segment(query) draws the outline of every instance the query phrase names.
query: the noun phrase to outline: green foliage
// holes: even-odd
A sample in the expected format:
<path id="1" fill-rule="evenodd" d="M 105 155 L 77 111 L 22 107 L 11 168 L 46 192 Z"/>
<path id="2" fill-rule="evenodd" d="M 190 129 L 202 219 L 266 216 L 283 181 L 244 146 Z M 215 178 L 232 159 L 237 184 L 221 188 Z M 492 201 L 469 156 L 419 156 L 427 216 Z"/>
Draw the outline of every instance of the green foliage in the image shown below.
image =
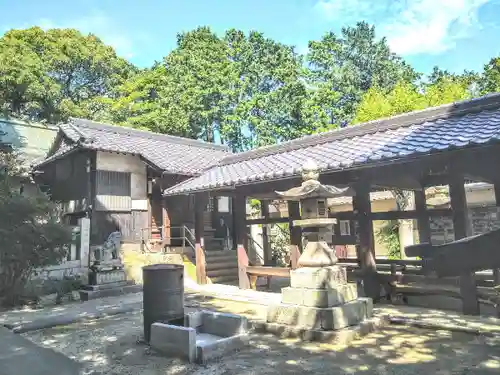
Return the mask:
<path id="1" fill-rule="evenodd" d="M 385 245 L 388 252 L 388 259 L 401 259 L 401 255 L 399 235 L 399 225 L 397 220 L 393 220 L 391 221 L 386 221 L 379 229 L 376 234 L 381 243 Z"/>
<path id="2" fill-rule="evenodd" d="M 418 78 L 418 74 L 398 56 L 391 52 L 385 38 L 377 39 L 375 33 L 375 28 L 364 22 L 359 22 L 353 27 L 342 28 L 340 37 L 332 32 L 327 33 L 320 41 L 313 41 L 309 43 L 309 52 L 307 58 L 310 67 L 309 78 L 310 83 L 314 88 L 314 95 L 310 98 L 314 108 L 320 109 L 320 113 L 316 113 L 317 120 L 323 129 L 334 128 L 344 122 L 349 121 L 354 117 L 356 108 L 364 93 L 373 87 L 379 87 L 383 90 L 391 90 L 398 81 L 412 82 Z"/>
<path id="3" fill-rule="evenodd" d="M 284 267 L 288 266 L 290 259 L 290 240 L 289 223 L 284 223 L 282 224 L 274 224 L 270 232 L 269 240 L 272 256 L 275 261 L 277 266 L 281 266 Z"/>
<path id="4" fill-rule="evenodd" d="M 65 120 L 70 116 L 92 118 L 99 106 L 95 99 L 109 95 L 112 89 L 130 75 L 135 69 L 131 64 L 117 56 L 113 48 L 105 45 L 95 36 L 91 34 L 85 36 L 75 29 L 52 29 L 44 32 L 39 26 L 23 30 L 10 30 L 0 38 L 0 107 L 9 114 L 18 117 L 24 117 L 34 120 L 56 123 Z"/>
<path id="5" fill-rule="evenodd" d="M 402 81 L 398 82 L 393 89 L 388 91 L 376 86 L 371 88 L 367 91 L 358 107 L 353 123 L 360 123 L 404 113 L 467 99 L 472 98 L 472 93 L 469 88 L 470 82 L 466 79 L 444 76 L 439 78 L 435 78 L 433 83 L 418 86 L 415 84 Z"/>
<path id="6" fill-rule="evenodd" d="M 15 154 L 3 151 L 0 155 L 0 165 L 5 165 L 5 173 L 0 175 L 0 301 L 4 304 L 12 305 L 19 302 L 25 286 L 35 269 L 56 264 L 63 260 L 67 253 L 67 246 L 71 240 L 71 231 L 58 221 L 54 204 L 45 195 L 29 196 L 22 196 L 19 191 L 19 182 L 24 176 L 22 172 L 17 166 L 21 164 Z"/>
<path id="7" fill-rule="evenodd" d="M 329 130 L 352 123 L 357 123 L 468 98 L 500 90 L 500 58 L 492 58 L 481 74 L 466 71 L 462 74 L 454 74 L 436 67 L 425 80 L 401 58 L 391 51 L 385 38 L 377 37 L 374 26 L 361 21 L 336 33 L 328 32 L 319 40 L 310 41 L 307 53 L 303 57 L 291 46 L 276 41 L 257 31 L 245 33 L 235 28 L 218 35 L 207 26 L 178 34 L 176 48 L 149 68 L 139 69 L 116 55 L 115 51 L 92 34 L 84 35 L 74 29 L 53 29 L 45 31 L 38 27 L 9 31 L 0 38 L 0 108 L 8 115 L 55 123 L 66 120 L 69 116 L 89 118 L 169 134 L 224 143 L 236 151 L 282 142 L 304 135 Z"/>

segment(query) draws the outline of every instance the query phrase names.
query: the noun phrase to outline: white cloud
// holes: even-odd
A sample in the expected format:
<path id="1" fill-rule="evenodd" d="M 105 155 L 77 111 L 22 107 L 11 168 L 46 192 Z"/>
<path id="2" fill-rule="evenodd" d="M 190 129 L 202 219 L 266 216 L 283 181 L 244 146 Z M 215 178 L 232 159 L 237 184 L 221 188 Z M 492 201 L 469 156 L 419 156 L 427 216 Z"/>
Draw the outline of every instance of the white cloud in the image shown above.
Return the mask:
<path id="1" fill-rule="evenodd" d="M 113 47 L 117 52 L 117 54 L 126 58 L 130 58 L 133 56 L 134 46 L 132 39 L 125 35 L 125 33 L 115 24 L 111 18 L 99 12 L 96 12 L 92 15 L 61 22 L 55 22 L 49 19 L 41 19 L 37 22 L 35 24 L 45 30 L 52 28 L 73 28 L 77 29 L 83 33 L 90 33 L 94 34 L 104 41 L 103 42 Z"/>
<path id="2" fill-rule="evenodd" d="M 409 55 L 423 53 L 438 53 L 454 47 L 456 41 L 479 29 L 481 25 L 477 18 L 477 13 L 480 7 L 493 0 L 380 0 L 376 2 L 372 0 L 319 0 L 314 8 L 328 21 L 343 21 L 346 25 L 356 21 L 365 20 L 376 25 L 379 36 L 386 36 L 393 51 L 403 55 Z"/>

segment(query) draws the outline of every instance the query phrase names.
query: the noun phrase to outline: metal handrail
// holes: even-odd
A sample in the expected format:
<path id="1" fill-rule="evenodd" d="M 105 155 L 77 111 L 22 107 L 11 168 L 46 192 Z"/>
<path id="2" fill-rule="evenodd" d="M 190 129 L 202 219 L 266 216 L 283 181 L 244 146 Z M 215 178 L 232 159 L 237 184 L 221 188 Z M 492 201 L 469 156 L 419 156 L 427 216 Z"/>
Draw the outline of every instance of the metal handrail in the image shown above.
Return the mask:
<path id="1" fill-rule="evenodd" d="M 264 248 L 248 233 L 246 233 L 247 238 L 250 240 L 252 244 L 256 244 L 264 253 Z M 257 256 L 258 259 L 264 264 L 266 263 L 265 259 L 256 252 L 254 252 Z"/>
<path id="2" fill-rule="evenodd" d="M 182 247 L 185 248 L 187 244 L 194 252 L 196 250 L 195 243 L 196 241 L 195 232 L 185 225 L 177 226 L 160 227 L 160 235 L 162 240 L 167 239 L 164 233 L 165 229 L 180 229 L 182 234 L 178 237 L 169 236 L 168 239 L 173 240 L 177 239 L 182 240 Z M 152 227 L 148 227 L 146 228 L 141 228 L 141 240 L 145 245 L 147 240 L 145 233 L 147 230 L 150 234 Z M 221 238 L 217 238 L 213 237 L 211 241 L 217 241 L 223 244 L 225 239 Z"/>

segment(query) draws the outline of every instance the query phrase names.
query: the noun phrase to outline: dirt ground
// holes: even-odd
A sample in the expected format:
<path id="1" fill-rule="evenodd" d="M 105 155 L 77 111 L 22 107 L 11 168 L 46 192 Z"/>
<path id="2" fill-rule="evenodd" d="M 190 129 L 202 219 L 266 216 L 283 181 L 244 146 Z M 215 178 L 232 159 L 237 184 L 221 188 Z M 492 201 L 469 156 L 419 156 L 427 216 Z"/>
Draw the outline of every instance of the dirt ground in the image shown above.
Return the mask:
<path id="1" fill-rule="evenodd" d="M 52 348 L 83 363 L 88 369 L 109 375 L 127 374 L 160 375 L 178 375 L 185 374 L 208 375 L 293 374 L 394 374 L 483 375 L 500 373 L 500 340 L 442 331 L 423 330 L 415 328 L 391 326 L 363 338 L 346 347 L 279 339 L 270 335 L 252 335 L 249 347 L 205 366 L 189 365 L 180 360 L 162 356 L 152 352 L 143 344 L 138 343 L 142 333 L 142 314 L 137 312 L 92 321 L 28 333 L 24 336 L 43 346 Z M 188 311 L 204 308 L 235 312 L 256 318 L 263 316 L 264 306 L 214 300 L 191 301 Z"/>

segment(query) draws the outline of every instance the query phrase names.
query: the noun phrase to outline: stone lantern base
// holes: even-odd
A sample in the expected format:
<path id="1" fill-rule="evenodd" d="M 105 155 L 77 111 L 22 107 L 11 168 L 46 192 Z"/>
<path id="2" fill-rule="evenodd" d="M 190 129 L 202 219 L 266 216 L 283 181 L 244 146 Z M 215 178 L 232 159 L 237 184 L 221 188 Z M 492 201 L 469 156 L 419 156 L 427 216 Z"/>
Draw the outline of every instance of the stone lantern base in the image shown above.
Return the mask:
<path id="1" fill-rule="evenodd" d="M 371 298 L 359 298 L 356 284 L 347 282 L 346 269 L 339 266 L 329 266 L 331 267 L 301 268 L 291 271 L 291 286 L 282 289 L 282 300 L 281 304 L 269 307 L 266 322 L 261 329 L 267 327 L 266 331 L 275 331 L 281 333 L 287 332 L 294 336 L 294 332 L 302 335 L 306 332 L 305 338 L 313 340 L 320 340 L 330 337 L 327 333 L 333 333 L 334 338 L 338 338 L 337 331 L 346 329 L 356 334 L 349 336 L 352 340 L 360 331 L 367 333 L 379 323 L 372 319 L 373 309 L 373 303 Z"/>

